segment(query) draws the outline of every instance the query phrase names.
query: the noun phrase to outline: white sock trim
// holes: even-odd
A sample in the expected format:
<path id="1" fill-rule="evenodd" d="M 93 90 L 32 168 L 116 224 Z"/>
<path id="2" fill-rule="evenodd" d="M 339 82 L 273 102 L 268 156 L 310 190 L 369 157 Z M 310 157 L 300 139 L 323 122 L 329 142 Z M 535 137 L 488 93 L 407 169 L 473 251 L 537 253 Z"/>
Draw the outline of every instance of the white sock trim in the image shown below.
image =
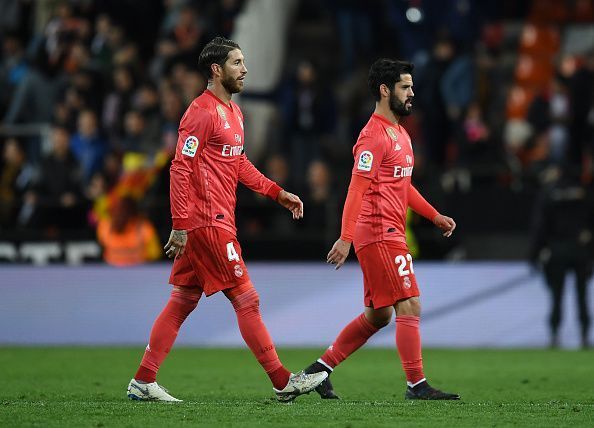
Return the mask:
<path id="1" fill-rule="evenodd" d="M 333 370 L 333 368 L 331 367 L 325 362 L 320 358 L 316 361 L 321 364 L 327 368 L 332 372 Z"/>
<path id="2" fill-rule="evenodd" d="M 412 382 L 407 381 L 407 386 L 411 388 L 413 388 L 421 383 L 426 381 L 426 378 L 422 378 L 422 379 L 413 384 Z"/>

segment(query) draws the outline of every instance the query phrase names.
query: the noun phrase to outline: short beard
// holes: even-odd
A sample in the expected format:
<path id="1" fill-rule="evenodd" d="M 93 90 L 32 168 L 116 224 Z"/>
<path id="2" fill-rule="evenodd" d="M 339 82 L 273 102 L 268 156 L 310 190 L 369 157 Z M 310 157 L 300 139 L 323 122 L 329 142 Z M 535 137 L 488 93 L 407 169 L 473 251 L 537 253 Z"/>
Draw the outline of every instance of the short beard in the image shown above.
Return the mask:
<path id="1" fill-rule="evenodd" d="M 231 77 L 225 77 L 221 82 L 222 86 L 231 94 L 233 94 L 241 92 L 242 90 L 237 80 Z"/>
<path id="2" fill-rule="evenodd" d="M 412 112 L 412 108 L 408 109 L 407 110 L 406 104 L 399 101 L 393 93 L 390 93 L 389 102 L 389 107 L 392 112 L 397 116 L 401 117 L 402 116 L 407 116 L 411 114 Z"/>

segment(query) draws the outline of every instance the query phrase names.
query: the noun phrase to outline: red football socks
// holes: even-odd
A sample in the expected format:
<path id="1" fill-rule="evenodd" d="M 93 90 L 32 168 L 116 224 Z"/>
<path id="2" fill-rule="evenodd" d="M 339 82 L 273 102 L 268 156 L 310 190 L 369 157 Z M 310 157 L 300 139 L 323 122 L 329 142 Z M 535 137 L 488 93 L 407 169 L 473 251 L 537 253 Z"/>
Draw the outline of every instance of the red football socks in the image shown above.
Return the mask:
<path id="1" fill-rule="evenodd" d="M 169 352 L 178 334 L 180 327 L 187 317 L 196 307 L 200 298 L 201 293 L 190 290 L 174 288 L 171 293 L 170 299 L 165 307 L 154 323 L 150 336 L 149 342 L 136 375 L 134 379 L 150 383 L 155 381 L 159 368 Z"/>
<path id="2" fill-rule="evenodd" d="M 320 359 L 323 363 L 331 368 L 335 367 L 363 345 L 374 334 L 379 330 L 366 319 L 364 313 L 362 313 L 345 327 L 340 333 L 333 344 L 325 352 Z"/>
<path id="3" fill-rule="evenodd" d="M 229 291 L 225 293 L 232 303 L 236 313 L 239 327 L 242 337 L 260 364 L 266 372 L 275 388 L 281 390 L 287 385 L 291 373 L 283 366 L 278 356 L 272 339 L 261 317 L 259 306 L 259 297 L 257 292 L 250 282 L 246 285 L 239 286 L 237 290 Z"/>
<path id="4" fill-rule="evenodd" d="M 396 317 L 396 344 L 407 380 L 410 384 L 415 384 L 424 378 L 419 325 L 420 318 L 416 316 L 401 315 Z"/>

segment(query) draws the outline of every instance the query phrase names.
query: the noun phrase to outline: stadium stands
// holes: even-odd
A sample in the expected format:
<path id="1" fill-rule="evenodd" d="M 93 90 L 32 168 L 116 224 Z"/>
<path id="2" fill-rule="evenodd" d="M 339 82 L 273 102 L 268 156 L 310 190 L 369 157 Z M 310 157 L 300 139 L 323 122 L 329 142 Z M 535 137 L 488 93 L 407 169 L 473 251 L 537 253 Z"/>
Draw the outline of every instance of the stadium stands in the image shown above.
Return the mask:
<path id="1" fill-rule="evenodd" d="M 375 6 L 354 2 L 299 0 L 283 3 L 272 0 L 207 1 L 183 0 L 148 2 L 142 23 L 137 22 L 133 5 L 114 1 L 19 2 L 0 25 L 3 46 L 0 67 L 0 141 L 3 153 L 0 227 L 1 259 L 7 261 L 38 259 L 37 251 L 52 253 L 51 261 L 98 259 L 87 243 L 95 241 L 96 226 L 119 195 L 134 193 L 164 242 L 169 234 L 168 164 L 177 136 L 177 124 L 187 104 L 204 89 L 206 81 L 196 72 L 196 58 L 202 47 L 215 33 L 235 38 L 247 53 L 249 74 L 245 93 L 238 99 L 247 117 L 246 142 L 248 156 L 265 172 L 270 159 L 279 159 L 288 167 L 283 185 L 300 195 L 322 215 L 296 225 L 284 220 L 280 211 L 240 188 L 238 212 L 239 234 L 251 258 L 293 258 L 296 252 L 285 250 L 289 239 L 301 258 L 319 259 L 338 233 L 339 217 L 352 161 L 350 149 L 374 104 L 366 90 L 366 70 L 370 61 L 383 54 L 415 61 L 415 115 L 405 123 L 415 142 L 416 162 L 414 180 L 439 209 L 459 214 L 459 236 L 445 246 L 427 223 L 413 218 L 411 225 L 418 238 L 421 258 L 520 258 L 529 236 L 531 205 L 551 169 L 573 164 L 582 170 L 583 181 L 592 180 L 591 159 L 594 70 L 594 7 L 591 1 L 470 2 L 467 8 L 456 8 L 453 1 L 422 4 L 418 14 L 409 14 L 407 2 L 387 1 Z M 52 128 L 66 128 L 71 150 L 82 172 L 75 192 L 57 189 L 53 210 L 40 209 L 42 166 L 52 149 Z M 327 196 L 321 199 L 306 175 L 310 167 L 330 171 Z M 70 207 L 73 193 L 79 214 L 65 225 L 55 221 L 55 213 Z M 78 258 L 65 250 L 65 242 L 80 242 L 86 253 Z M 11 153 L 11 140 L 24 149 L 22 159 L 16 160 Z M 500 207 L 515 207 L 513 220 L 502 219 Z M 481 203 L 481 216 L 469 215 Z M 30 245 L 58 250 L 29 250 Z"/>

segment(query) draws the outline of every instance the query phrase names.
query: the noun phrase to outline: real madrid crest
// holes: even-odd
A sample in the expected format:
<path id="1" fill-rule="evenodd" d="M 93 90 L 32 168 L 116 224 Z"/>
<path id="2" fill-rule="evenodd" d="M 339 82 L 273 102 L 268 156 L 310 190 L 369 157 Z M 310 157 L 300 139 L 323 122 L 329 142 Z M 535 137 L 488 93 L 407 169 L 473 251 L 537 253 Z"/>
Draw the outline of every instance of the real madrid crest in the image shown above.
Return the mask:
<path id="1" fill-rule="evenodd" d="M 216 109 L 219 115 L 222 119 L 226 121 L 227 120 L 226 115 L 226 113 L 221 105 L 217 105 Z"/>
<path id="2" fill-rule="evenodd" d="M 404 287 L 408 289 L 409 288 L 413 285 L 412 284 L 410 279 L 407 275 L 405 278 L 404 276 L 403 283 Z"/>
<path id="3" fill-rule="evenodd" d="M 391 127 L 387 127 L 386 131 L 389 136 L 393 141 L 397 141 L 398 139 L 398 135 L 395 129 Z"/>

